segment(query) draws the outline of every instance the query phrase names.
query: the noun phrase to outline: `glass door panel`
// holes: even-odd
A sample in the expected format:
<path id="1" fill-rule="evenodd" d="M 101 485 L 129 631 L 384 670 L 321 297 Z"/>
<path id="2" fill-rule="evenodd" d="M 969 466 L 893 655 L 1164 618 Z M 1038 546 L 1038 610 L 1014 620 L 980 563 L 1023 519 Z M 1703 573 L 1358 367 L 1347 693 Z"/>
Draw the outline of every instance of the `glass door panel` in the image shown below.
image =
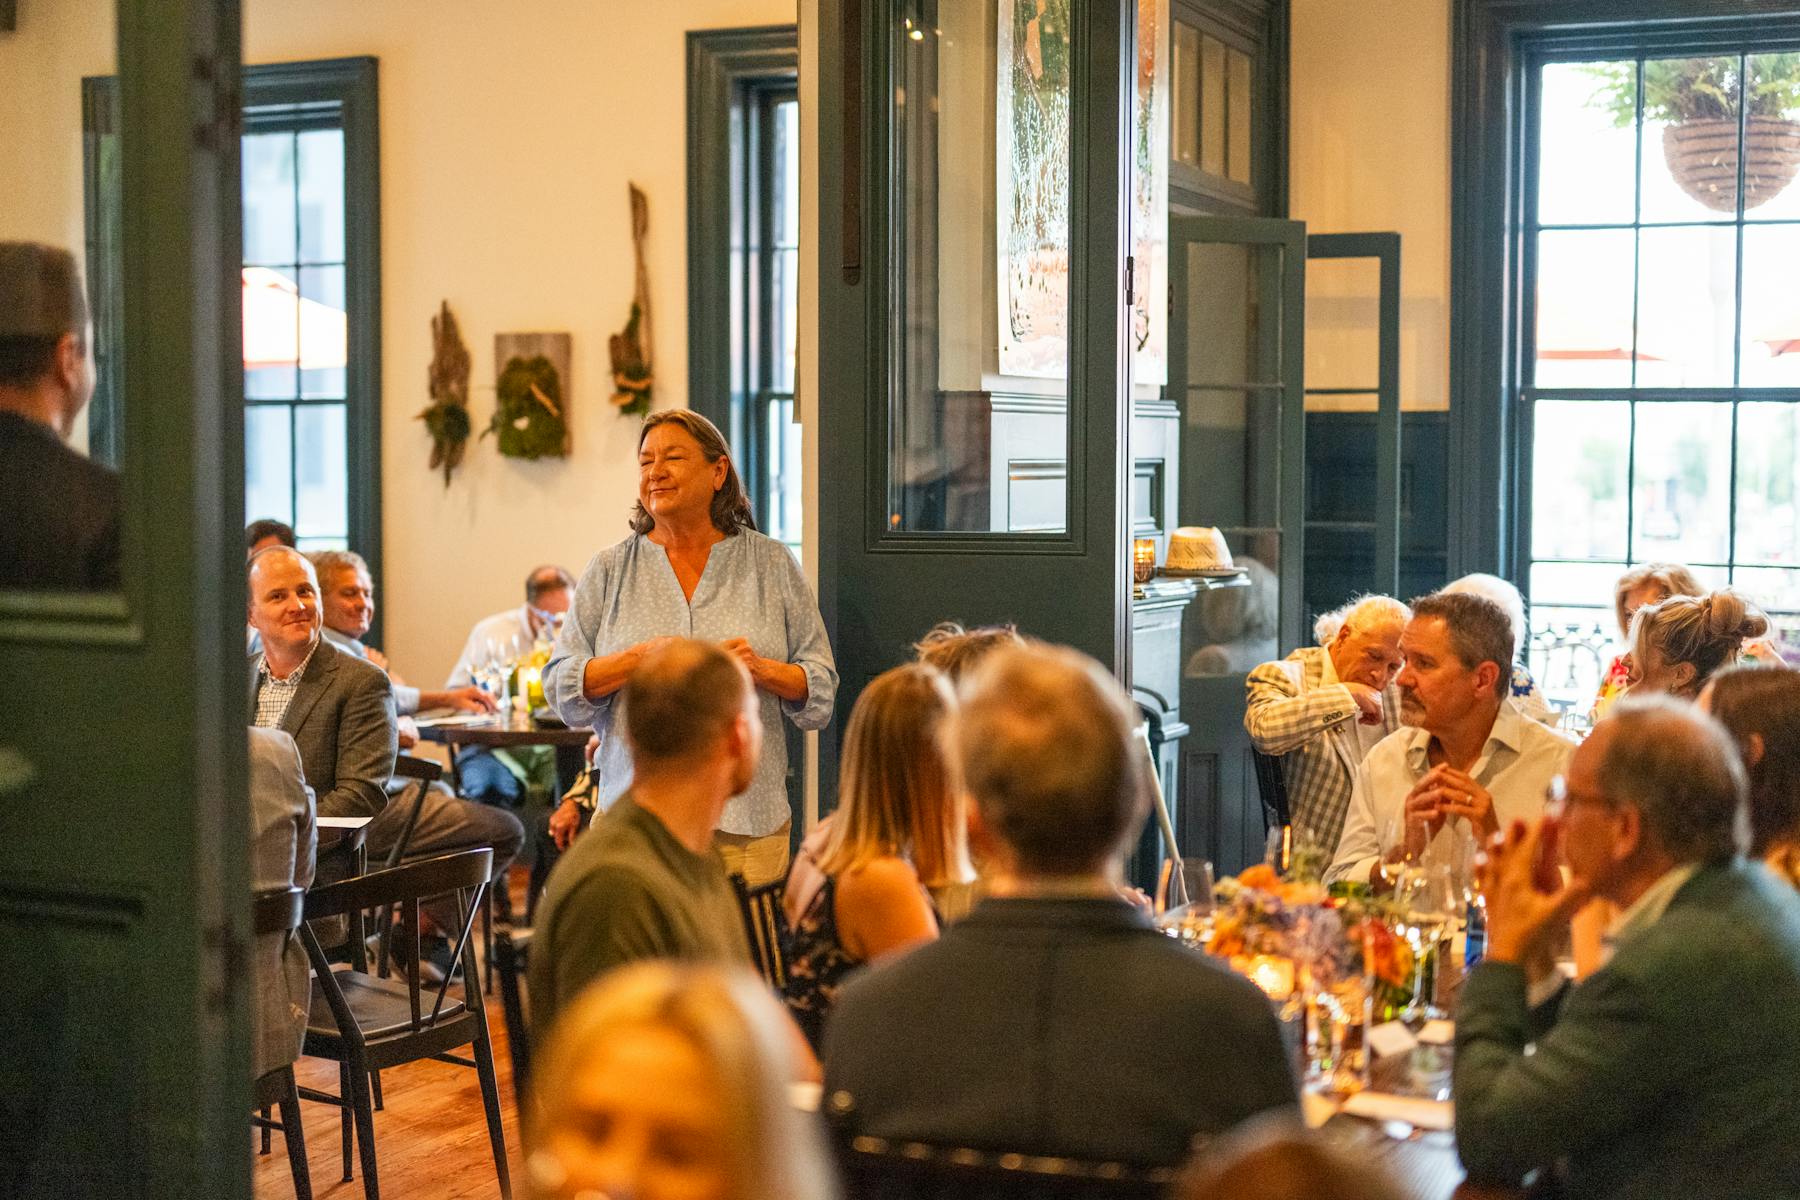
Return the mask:
<path id="1" fill-rule="evenodd" d="M 1208 854 L 1225 871 L 1261 858 L 1263 829 L 1247 737 L 1243 731 L 1244 677 L 1257 664 L 1282 656 L 1300 637 L 1303 458 L 1302 351 L 1305 237 L 1302 223 L 1268 219 L 1179 217 L 1170 220 L 1172 322 L 1168 397 L 1181 415 L 1177 525 L 1218 528 L 1240 573 L 1229 577 L 1195 579 L 1197 595 L 1184 614 L 1181 637 L 1181 713 L 1191 727 L 1182 748 L 1181 840 L 1187 854 Z"/>

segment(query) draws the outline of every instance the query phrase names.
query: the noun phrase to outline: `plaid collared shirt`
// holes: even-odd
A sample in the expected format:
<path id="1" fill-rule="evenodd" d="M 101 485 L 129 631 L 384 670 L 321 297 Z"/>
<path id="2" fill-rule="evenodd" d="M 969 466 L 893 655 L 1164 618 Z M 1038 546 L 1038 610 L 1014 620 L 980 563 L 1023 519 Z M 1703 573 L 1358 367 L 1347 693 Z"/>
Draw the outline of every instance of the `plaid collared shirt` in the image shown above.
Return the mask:
<path id="1" fill-rule="evenodd" d="M 278 679 L 273 676 L 265 653 L 258 670 L 258 686 L 254 726 L 264 728 L 278 728 L 298 688 L 305 671 L 318 648 L 316 641 L 300 665 L 284 679 Z"/>
<path id="2" fill-rule="evenodd" d="M 1312 845 L 1330 855 L 1338 845 L 1352 793 L 1352 765 L 1364 752 L 1352 724 L 1359 711 L 1348 689 L 1336 680 L 1326 648 L 1309 645 L 1296 650 L 1284 660 L 1265 663 L 1252 670 L 1246 679 L 1247 703 L 1244 725 L 1258 751 L 1280 757 L 1296 844 Z M 1398 699 L 1391 686 L 1383 699 L 1383 731 L 1392 732 L 1398 725 Z"/>

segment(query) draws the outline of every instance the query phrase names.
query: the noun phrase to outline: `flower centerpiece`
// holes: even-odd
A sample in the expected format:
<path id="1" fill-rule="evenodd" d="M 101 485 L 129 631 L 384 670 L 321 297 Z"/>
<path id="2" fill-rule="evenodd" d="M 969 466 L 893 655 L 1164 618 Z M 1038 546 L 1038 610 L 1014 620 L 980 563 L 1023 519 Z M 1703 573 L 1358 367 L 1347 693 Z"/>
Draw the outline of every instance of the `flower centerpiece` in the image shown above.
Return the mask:
<path id="1" fill-rule="evenodd" d="M 1264 863 L 1217 882 L 1212 913 L 1187 916 L 1174 933 L 1260 984 L 1273 1001 L 1284 1002 L 1284 1019 L 1304 1015 L 1307 1020 L 1307 1073 L 1310 1080 L 1343 1091 L 1360 1086 L 1364 1023 L 1387 1020 L 1406 1006 L 1413 992 L 1415 955 L 1407 940 L 1396 931 L 1403 917 L 1392 902 L 1372 895 L 1366 885 L 1321 883 L 1325 856 L 1298 849 L 1283 874 Z"/>

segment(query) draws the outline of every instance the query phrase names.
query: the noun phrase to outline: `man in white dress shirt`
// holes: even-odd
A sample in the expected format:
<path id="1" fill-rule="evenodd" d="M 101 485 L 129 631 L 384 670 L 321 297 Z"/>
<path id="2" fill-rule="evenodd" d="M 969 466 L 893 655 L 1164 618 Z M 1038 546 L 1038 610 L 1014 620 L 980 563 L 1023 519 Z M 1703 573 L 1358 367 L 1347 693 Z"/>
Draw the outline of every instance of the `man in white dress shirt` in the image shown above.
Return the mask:
<path id="1" fill-rule="evenodd" d="M 1522 715 L 1509 697 L 1514 648 L 1511 621 L 1498 605 L 1480 596 L 1439 592 L 1415 601 L 1400 647 L 1406 661 L 1397 679 L 1405 726 L 1381 741 L 1364 759 L 1357 774 L 1341 840 L 1326 878 L 1386 882 L 1388 865 L 1408 857 L 1428 855 L 1453 861 L 1459 840 L 1478 846 L 1513 820 L 1533 821 L 1541 814 L 1550 780 L 1564 771 L 1575 744 L 1560 734 Z"/>

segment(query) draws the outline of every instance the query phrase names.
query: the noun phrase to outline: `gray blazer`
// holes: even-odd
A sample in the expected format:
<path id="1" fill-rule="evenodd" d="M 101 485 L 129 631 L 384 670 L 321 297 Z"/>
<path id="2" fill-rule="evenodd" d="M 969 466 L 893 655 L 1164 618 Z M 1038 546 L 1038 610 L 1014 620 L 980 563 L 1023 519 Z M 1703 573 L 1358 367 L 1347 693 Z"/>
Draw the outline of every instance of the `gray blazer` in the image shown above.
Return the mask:
<path id="1" fill-rule="evenodd" d="M 309 887 L 315 872 L 317 839 L 313 791 L 304 782 L 300 757 L 292 737 L 278 730 L 248 728 L 253 890 L 257 893 L 290 886 Z M 254 958 L 256 997 L 252 1010 L 254 1072 L 257 1077 L 295 1060 L 304 1037 L 310 1000 L 310 969 L 298 937 L 270 934 L 258 939 Z"/>
<path id="2" fill-rule="evenodd" d="M 297 743 L 306 782 L 316 794 L 318 816 L 376 816 L 387 804 L 386 784 L 392 775 L 397 751 L 396 712 L 387 673 L 322 639 L 279 726 Z M 264 655 L 258 653 L 250 659 L 249 714 L 254 721 L 257 682 Z"/>
<path id="3" fill-rule="evenodd" d="M 1657 922 L 1621 940 L 1607 966 L 1563 992 L 1559 1008 L 1528 1014 L 1524 975 L 1515 964 L 1483 963 L 1465 981 L 1459 1003 L 1454 1085 L 1458 1147 L 1472 1179 L 1514 1183 L 1530 1169 L 1566 1160 L 1570 1196 L 1603 1198 L 1800 1197 L 1800 951 L 1800 894 L 1759 865 L 1738 862 L 1702 868 L 1681 888 Z"/>

